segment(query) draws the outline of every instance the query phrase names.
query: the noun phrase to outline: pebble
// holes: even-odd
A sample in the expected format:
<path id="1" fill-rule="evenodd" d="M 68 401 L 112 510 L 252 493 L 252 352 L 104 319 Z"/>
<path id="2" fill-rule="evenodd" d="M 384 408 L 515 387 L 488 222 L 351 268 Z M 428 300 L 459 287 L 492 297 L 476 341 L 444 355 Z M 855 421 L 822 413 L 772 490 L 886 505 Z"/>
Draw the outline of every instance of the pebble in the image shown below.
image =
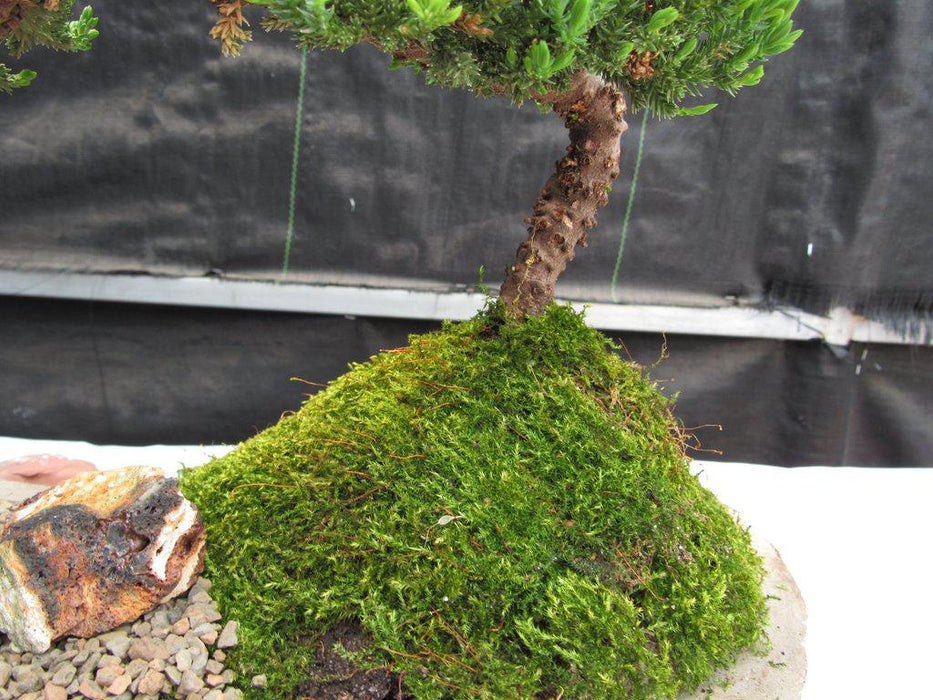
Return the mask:
<path id="1" fill-rule="evenodd" d="M 98 669 L 94 677 L 95 682 L 102 688 L 108 688 L 121 676 L 126 672 L 120 664 L 104 666 Z"/>
<path id="2" fill-rule="evenodd" d="M 147 661 L 151 661 L 157 659 L 168 659 L 169 655 L 164 642 L 156 638 L 145 636 L 133 641 L 128 650 L 128 655 L 130 659 L 142 659 Z"/>
<path id="3" fill-rule="evenodd" d="M 78 686 L 78 692 L 81 696 L 95 700 L 104 700 L 106 694 L 97 683 L 91 680 L 85 680 Z"/>
<path id="4" fill-rule="evenodd" d="M 67 687 L 74 679 L 77 673 L 77 670 L 74 665 L 66 662 L 59 666 L 55 672 L 51 675 L 51 683 L 58 686 Z"/>
<path id="5" fill-rule="evenodd" d="M 117 657 L 122 657 L 126 656 L 132 641 L 127 632 L 123 631 L 108 633 L 109 638 L 105 642 L 106 649 L 113 655 Z"/>
<path id="6" fill-rule="evenodd" d="M 134 679 L 138 677 L 150 667 L 145 660 L 140 659 L 136 659 L 127 664 L 126 668 L 126 672 Z"/>
<path id="7" fill-rule="evenodd" d="M 236 646 L 238 642 L 237 635 L 238 623 L 235 621 L 229 621 L 223 628 L 217 640 L 217 648 L 224 649 Z"/>
<path id="8" fill-rule="evenodd" d="M 183 672 L 180 684 L 178 686 L 178 691 L 183 694 L 188 694 L 198 692 L 204 687 L 204 681 L 190 670 Z"/>
<path id="9" fill-rule="evenodd" d="M 67 700 L 68 696 L 64 687 L 51 683 L 46 684 L 44 691 L 44 700 Z"/>
<path id="10" fill-rule="evenodd" d="M 5 636 L 0 633 L 0 700 L 243 700 L 243 693 L 232 685 L 236 675 L 224 665 L 227 656 L 224 650 L 237 644 L 237 622 L 222 622 L 217 606 L 210 597 L 211 582 L 201 577 L 187 595 L 166 603 L 134 623 L 89 639 L 66 638 L 56 643 L 50 651 L 37 655 L 15 651 Z M 252 683 L 254 687 L 264 687 L 265 676 L 255 676 Z"/>
<path id="11" fill-rule="evenodd" d="M 144 695 L 157 695 L 160 693 L 165 677 L 162 672 L 153 669 L 149 669 L 142 678 L 139 683 L 137 688 L 137 692 Z"/>
<path id="12" fill-rule="evenodd" d="M 112 695 L 118 696 L 126 692 L 133 680 L 129 674 L 124 673 L 107 686 L 108 692 Z"/>

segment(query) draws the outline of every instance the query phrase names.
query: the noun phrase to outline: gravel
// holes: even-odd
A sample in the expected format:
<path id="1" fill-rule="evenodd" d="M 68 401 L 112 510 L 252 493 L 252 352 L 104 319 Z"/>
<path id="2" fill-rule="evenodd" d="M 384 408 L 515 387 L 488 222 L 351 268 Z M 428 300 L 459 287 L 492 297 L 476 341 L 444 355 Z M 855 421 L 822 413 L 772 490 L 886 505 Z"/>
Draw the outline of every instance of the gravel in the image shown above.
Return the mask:
<path id="1" fill-rule="evenodd" d="M 226 651 L 237 644 L 237 624 L 233 621 L 224 622 L 210 594 L 211 582 L 202 576 L 187 593 L 161 605 L 135 622 L 89 639 L 67 638 L 56 643 L 44 654 L 21 653 L 0 633 L 0 700 L 114 700 L 174 698 L 182 700 L 242 700 L 243 693 L 230 685 L 235 677 L 233 671 L 225 667 Z M 0 523 L 12 504 L 0 501 Z"/>

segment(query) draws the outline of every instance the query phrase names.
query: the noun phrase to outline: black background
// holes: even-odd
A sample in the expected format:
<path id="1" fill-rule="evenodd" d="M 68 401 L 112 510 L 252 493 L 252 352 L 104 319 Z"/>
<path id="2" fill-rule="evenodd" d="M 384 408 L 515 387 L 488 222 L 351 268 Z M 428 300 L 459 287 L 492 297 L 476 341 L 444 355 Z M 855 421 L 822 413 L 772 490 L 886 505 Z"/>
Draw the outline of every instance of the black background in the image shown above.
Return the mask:
<path id="1" fill-rule="evenodd" d="M 795 49 L 767 64 L 763 83 L 736 96 L 707 95 L 721 106 L 707 117 L 647 123 L 645 152 L 619 287 L 622 302 L 696 305 L 789 303 L 822 313 L 837 303 L 913 332 L 916 341 L 928 340 L 933 299 L 931 91 L 933 84 L 933 5 L 925 0 L 825 0 L 801 4 L 796 17 L 806 32 Z M 238 60 L 224 59 L 206 34 L 212 22 L 210 4 L 177 0 L 149 4 L 96 2 L 102 33 L 92 52 L 76 56 L 37 51 L 12 64 L 39 70 L 34 86 L 0 102 L 0 269 L 278 278 L 282 273 L 300 56 L 286 36 L 261 32 Z M 314 53 L 309 58 L 289 280 L 445 288 L 476 283 L 481 264 L 493 286 L 523 234 L 522 218 L 566 143 L 559 120 L 534 109 L 427 86 L 411 71 L 386 71 L 387 59 L 367 46 L 341 53 Z M 403 342 L 407 333 L 432 326 L 414 322 L 6 299 L 0 304 L 0 434 L 123 442 L 234 441 L 269 423 L 301 398 L 289 375 L 330 380 L 350 361 Z M 685 424 L 722 423 L 727 430 L 700 433 L 706 445 L 727 450 L 724 458 L 787 464 L 930 464 L 933 364 L 928 347 L 873 346 L 836 354 L 820 344 L 672 336 L 670 358 L 654 375 L 675 377 Z M 623 141 L 625 156 L 611 202 L 557 291 L 567 298 L 607 301 L 642 116 L 636 114 Z M 624 339 L 633 356 L 649 363 L 659 354 L 660 337 L 633 334 Z"/>

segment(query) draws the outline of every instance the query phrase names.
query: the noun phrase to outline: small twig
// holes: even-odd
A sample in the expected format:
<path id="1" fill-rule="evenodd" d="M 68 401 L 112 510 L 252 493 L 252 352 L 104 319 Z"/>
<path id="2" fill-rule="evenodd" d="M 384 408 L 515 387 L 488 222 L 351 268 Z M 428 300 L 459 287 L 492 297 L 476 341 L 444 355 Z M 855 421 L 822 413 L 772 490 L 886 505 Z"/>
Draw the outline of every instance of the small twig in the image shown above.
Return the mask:
<path id="1" fill-rule="evenodd" d="M 403 652 L 397 651 L 384 646 L 376 646 L 380 649 L 395 655 L 402 656 L 413 659 L 420 660 L 423 658 L 419 655 L 414 655 Z"/>
<path id="2" fill-rule="evenodd" d="M 434 362 L 440 364 L 446 368 L 449 364 L 443 361 L 436 357 L 432 357 L 428 356 L 430 357 L 414 358 L 397 361 L 398 364 L 412 363 L 427 362 Z"/>
<path id="3" fill-rule="evenodd" d="M 616 545 L 615 550 L 616 554 L 620 557 L 628 570 L 655 599 L 661 601 L 667 601 L 668 598 L 659 596 L 653 592 L 646 582 L 630 564 L 627 559 L 622 553 L 619 547 Z"/>
<path id="4" fill-rule="evenodd" d="M 418 379 L 416 380 L 420 382 L 433 388 L 444 389 L 452 389 L 466 391 L 470 391 L 470 388 L 454 385 L 450 385 L 432 382 L 426 380 Z"/>
<path id="5" fill-rule="evenodd" d="M 476 651 L 462 635 L 451 625 L 447 622 L 439 612 L 434 611 L 435 616 L 442 625 L 457 641 L 465 651 L 478 660 L 479 656 Z"/>
<path id="6" fill-rule="evenodd" d="M 312 386 L 326 388 L 328 385 L 324 383 L 315 382 L 297 377 L 290 377 L 291 381 L 295 381 L 306 384 Z"/>
<path id="7" fill-rule="evenodd" d="M 339 431 L 351 433 L 368 439 L 372 441 L 376 441 L 376 437 L 367 433 L 360 431 L 333 425 L 326 426 Z"/>
<path id="8" fill-rule="evenodd" d="M 718 456 L 722 456 L 724 454 L 722 450 L 711 448 L 694 447 L 688 444 L 684 444 L 685 448 L 697 452 L 701 452 L 714 454 Z"/>
<path id="9" fill-rule="evenodd" d="M 484 551 L 486 550 L 486 547 L 479 542 L 473 537 L 472 536 L 468 536 L 472 544 L 478 548 Z"/>
<path id="10" fill-rule="evenodd" d="M 360 447 L 357 443 L 326 438 L 321 438 L 321 442 L 343 446 L 353 449 Z"/>
<path id="11" fill-rule="evenodd" d="M 507 425 L 508 429 L 522 439 L 522 440 L 526 442 L 530 442 L 529 438 L 510 425 Z"/>
<path id="12" fill-rule="evenodd" d="M 364 472 L 352 470 L 341 469 L 337 471 L 345 473 L 359 476 L 371 480 L 375 481 L 375 478 L 371 475 Z"/>
<path id="13" fill-rule="evenodd" d="M 461 691 L 466 692 L 472 695 L 477 696 L 481 694 L 480 692 L 474 689 L 462 687 L 452 683 L 445 681 L 437 676 L 431 676 L 434 680 L 444 685 Z"/>
<path id="14" fill-rule="evenodd" d="M 426 647 L 422 646 L 425 653 L 438 659 L 449 666 L 451 662 L 460 666 L 474 673 L 478 672 L 474 668 L 454 658 L 439 654 L 431 650 Z"/>
<path id="15" fill-rule="evenodd" d="M 361 494 L 345 501 L 345 504 L 350 504 L 363 499 L 369 496 L 383 488 L 387 488 L 385 486 L 380 484 L 380 485 Z"/>
<path id="16" fill-rule="evenodd" d="M 294 485 L 287 485 L 258 482 L 248 483 L 239 485 L 235 487 L 229 492 L 228 497 L 232 496 L 236 491 L 242 488 L 262 486 L 274 488 L 292 489 L 297 487 Z"/>

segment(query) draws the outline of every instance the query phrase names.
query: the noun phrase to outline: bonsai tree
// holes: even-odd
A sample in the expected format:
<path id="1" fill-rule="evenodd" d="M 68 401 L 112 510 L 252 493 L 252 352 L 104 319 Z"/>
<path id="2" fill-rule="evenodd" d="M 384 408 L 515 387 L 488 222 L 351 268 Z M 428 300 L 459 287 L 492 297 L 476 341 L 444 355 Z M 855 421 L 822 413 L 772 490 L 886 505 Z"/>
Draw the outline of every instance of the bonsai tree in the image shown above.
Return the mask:
<path id="1" fill-rule="evenodd" d="M 558 114 L 569 131 L 569 146 L 533 205 L 526 236 L 507 271 L 499 294 L 512 315 L 539 314 L 552 300 L 557 279 L 574 257 L 577 246 L 585 247 L 587 231 L 595 226 L 597 209 L 607 203 L 613 180 L 619 175 L 620 137 L 625 130 L 626 93 L 634 113 L 647 108 L 660 117 L 701 115 L 717 105 L 684 106 L 684 101 L 711 86 L 731 94 L 762 81 L 764 60 L 789 49 L 802 32 L 793 30 L 791 15 L 800 0 L 537 0 L 531 1 L 485 0 L 452 5 L 450 0 L 394 0 L 386 3 L 367 0 L 213 0 L 220 15 L 212 33 L 221 40 L 224 52 L 235 55 L 250 37 L 242 11 L 243 2 L 266 6 L 266 27 L 290 30 L 301 46 L 342 50 L 359 43 L 370 43 L 391 56 L 391 67 L 410 67 L 423 73 L 428 83 L 468 89 L 482 96 L 503 95 L 518 103 L 529 100 Z"/>
<path id="2" fill-rule="evenodd" d="M 226 613 L 241 621 L 240 672 L 268 674 L 268 690 L 244 687 L 254 697 L 485 697 L 672 697 L 696 687 L 761 638 L 766 612 L 761 586 L 762 567 L 747 534 L 689 472 L 685 449 L 691 439 L 671 416 L 670 405 L 638 366 L 621 360 L 609 342 L 568 309 L 551 304 L 557 279 L 586 240 L 617 176 L 627 106 L 665 117 L 701 115 L 717 105 L 686 103 L 710 86 L 731 93 L 762 80 L 764 60 L 790 48 L 800 34 L 789 19 L 798 0 L 488 0 L 452 5 L 450 0 L 252 0 L 265 7 L 267 28 L 290 31 L 303 47 L 344 49 L 365 41 L 389 55 L 392 67 L 419 70 L 427 82 L 536 104 L 562 117 L 570 143 L 531 209 L 527 236 L 506 272 L 499 299 L 470 322 L 450 325 L 354 367 L 291 414 L 223 458 L 182 475 L 182 489 L 199 506 L 208 530 L 208 566 Z M 212 33 L 232 55 L 250 38 L 241 0 L 213 0 L 220 15 Z"/>
<path id="3" fill-rule="evenodd" d="M 98 20 L 94 15 L 91 7 L 86 7 L 76 20 L 71 20 L 75 0 L 46 0 L 39 2 L 32 0 L 0 0 L 0 40 L 17 57 L 36 46 L 44 46 L 58 50 L 75 52 L 88 50 L 99 32 L 96 28 Z M 13 89 L 27 86 L 36 78 L 35 71 L 24 69 L 14 73 L 4 64 L 0 62 L 0 91 L 10 93 Z"/>
<path id="4" fill-rule="evenodd" d="M 532 208 L 528 232 L 502 284 L 501 297 L 470 321 L 410 339 L 409 346 L 387 350 L 358 365 L 223 458 L 181 474 L 181 490 L 198 506 L 208 534 L 206 566 L 225 617 L 240 621 L 238 646 L 227 659 L 249 699 L 341 697 L 374 698 L 659 698 L 692 691 L 762 638 L 766 615 L 761 563 L 748 534 L 689 471 L 686 450 L 692 439 L 671 415 L 671 405 L 637 364 L 622 360 L 614 345 L 567 307 L 551 304 L 557 278 L 582 244 L 619 171 L 619 150 L 627 106 L 666 117 L 703 114 L 716 105 L 684 106 L 709 85 L 731 93 L 762 80 L 764 59 L 789 48 L 799 35 L 790 23 L 797 0 L 489 0 L 452 6 L 448 0 L 253 0 L 265 6 L 267 27 L 290 30 L 302 46 L 344 49 L 364 41 L 389 54 L 393 67 L 412 67 L 433 83 L 535 103 L 559 114 L 568 128 L 570 144 Z M 220 17 L 212 32 L 229 55 L 250 38 L 241 0 L 214 0 Z"/>

